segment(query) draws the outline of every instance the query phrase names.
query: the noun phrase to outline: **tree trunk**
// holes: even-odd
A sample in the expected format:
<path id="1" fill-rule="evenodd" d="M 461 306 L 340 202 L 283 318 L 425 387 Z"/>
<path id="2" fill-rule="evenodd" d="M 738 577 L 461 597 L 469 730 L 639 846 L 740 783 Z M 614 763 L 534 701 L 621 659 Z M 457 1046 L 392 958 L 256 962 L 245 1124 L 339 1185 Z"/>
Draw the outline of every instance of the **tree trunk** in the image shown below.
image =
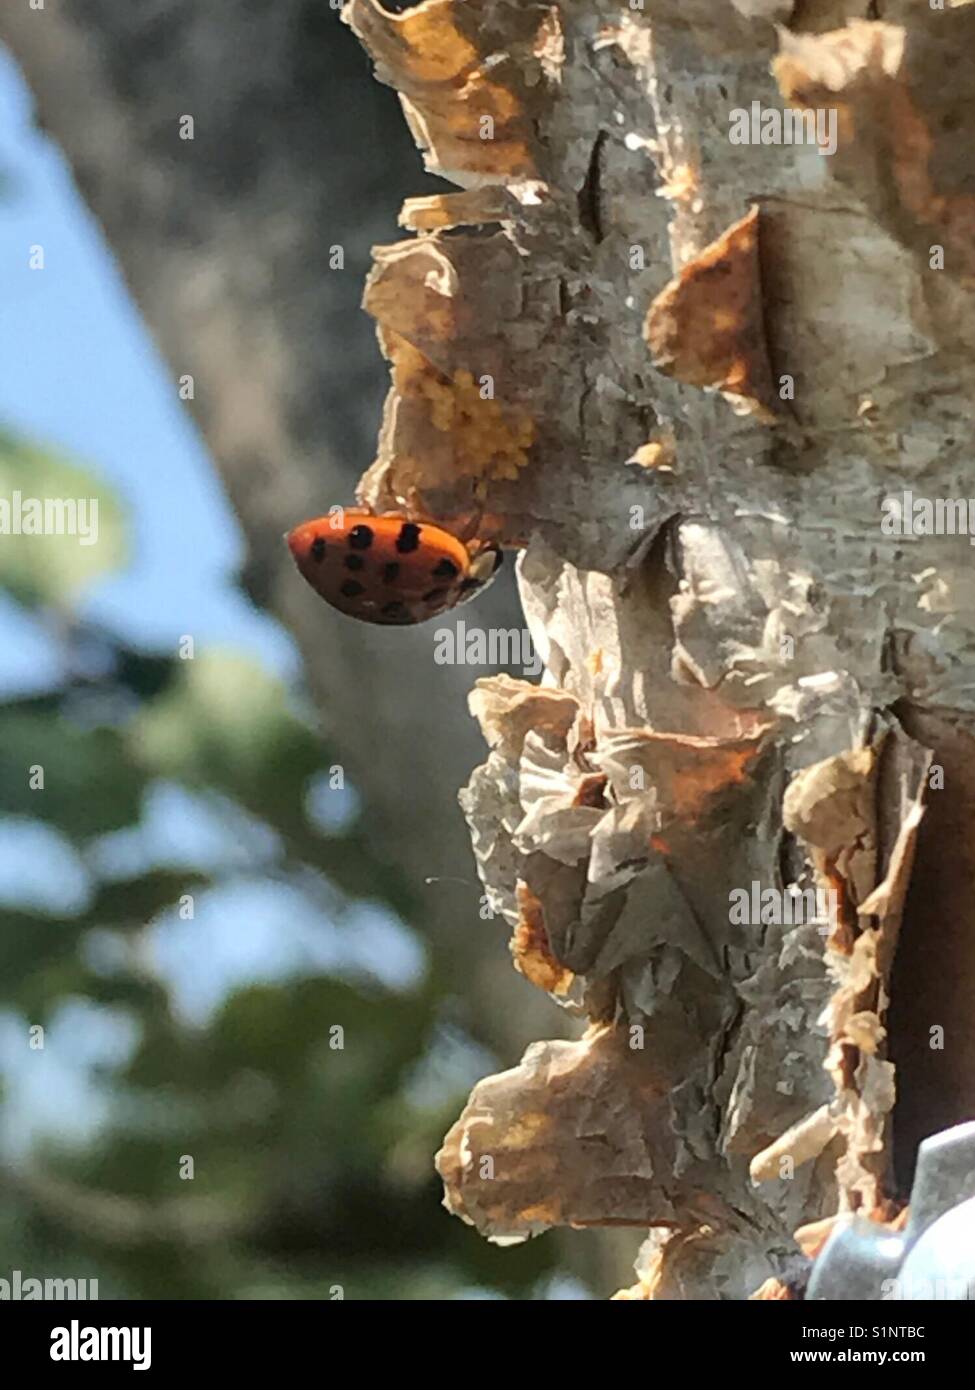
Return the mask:
<path id="1" fill-rule="evenodd" d="M 395 369 L 379 460 L 362 484 L 369 501 L 432 502 L 448 515 L 473 490 L 516 545 L 525 616 L 546 668 L 541 688 L 503 678 L 482 682 L 474 705 L 492 753 L 463 794 L 481 875 L 512 933 L 521 971 L 591 1023 L 582 1041 L 536 1043 L 517 1069 L 481 1082 L 438 1156 L 450 1208 L 493 1238 L 520 1238 L 557 1225 L 649 1225 L 637 1297 L 795 1296 L 833 1218 L 850 1210 L 895 1221 L 919 1137 L 972 1114 L 971 1035 L 963 1004 L 973 982 L 967 857 L 938 854 L 949 826 L 955 846 L 969 839 L 971 702 L 970 555 L 961 534 L 908 534 L 892 501 L 906 490 L 965 503 L 972 361 L 968 109 L 960 60 L 975 34 L 974 12 L 913 6 L 796 5 L 754 1 L 527 7 L 435 0 L 399 17 L 354 0 L 346 15 L 400 95 L 429 165 L 467 191 L 406 204 L 404 223 L 429 235 L 380 253 L 369 296 Z M 807 128 L 781 127 L 782 102 L 809 113 Z"/>

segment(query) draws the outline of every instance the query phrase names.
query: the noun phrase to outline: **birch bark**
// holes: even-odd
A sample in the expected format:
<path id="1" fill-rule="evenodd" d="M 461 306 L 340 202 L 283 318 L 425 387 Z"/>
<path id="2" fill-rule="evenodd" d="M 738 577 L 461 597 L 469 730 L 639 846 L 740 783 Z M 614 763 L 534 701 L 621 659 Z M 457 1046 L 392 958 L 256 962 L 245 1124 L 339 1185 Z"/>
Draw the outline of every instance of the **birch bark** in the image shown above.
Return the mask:
<path id="1" fill-rule="evenodd" d="M 394 18 L 369 0 L 352 0 L 346 14 L 400 99 L 429 165 L 466 191 L 407 203 L 402 218 L 419 239 L 379 252 L 368 295 L 394 368 L 378 462 L 362 482 L 367 500 L 454 507 L 481 496 L 509 542 L 525 545 L 518 570 L 526 619 L 546 667 L 541 689 L 502 678 L 482 683 L 471 704 L 492 751 L 462 795 L 483 880 L 511 927 L 516 965 L 590 1026 L 583 1040 L 536 1043 L 518 1068 L 480 1083 L 438 1157 L 450 1208 L 492 1238 L 517 1239 L 557 1225 L 649 1225 L 636 1297 L 794 1296 L 834 1216 L 852 1209 L 896 1221 L 918 1138 L 972 1110 L 971 1033 L 965 1006 L 974 968 L 966 894 L 972 739 L 970 562 L 972 283 L 968 52 L 975 22 L 971 6 L 733 3 L 564 4 L 528 7 L 435 0 Z M 809 130 L 783 125 L 783 107 L 809 112 Z M 491 386 L 491 410 L 473 398 L 472 383 Z"/>

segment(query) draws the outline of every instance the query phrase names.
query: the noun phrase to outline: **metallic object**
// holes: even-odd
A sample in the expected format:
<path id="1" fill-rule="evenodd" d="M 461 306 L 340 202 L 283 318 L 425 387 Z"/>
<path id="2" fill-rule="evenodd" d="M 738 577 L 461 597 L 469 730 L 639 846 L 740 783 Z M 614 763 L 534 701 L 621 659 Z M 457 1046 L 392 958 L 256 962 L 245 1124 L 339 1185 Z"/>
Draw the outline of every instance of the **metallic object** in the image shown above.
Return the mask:
<path id="1" fill-rule="evenodd" d="M 963 1300 L 975 1298 L 975 1121 L 957 1126 L 926 1139 L 920 1146 L 911 1197 L 909 1221 L 904 1231 L 894 1232 L 861 1217 L 847 1217 L 836 1227 L 814 1264 L 806 1296 L 808 1300 L 907 1301 L 932 1299 Z"/>

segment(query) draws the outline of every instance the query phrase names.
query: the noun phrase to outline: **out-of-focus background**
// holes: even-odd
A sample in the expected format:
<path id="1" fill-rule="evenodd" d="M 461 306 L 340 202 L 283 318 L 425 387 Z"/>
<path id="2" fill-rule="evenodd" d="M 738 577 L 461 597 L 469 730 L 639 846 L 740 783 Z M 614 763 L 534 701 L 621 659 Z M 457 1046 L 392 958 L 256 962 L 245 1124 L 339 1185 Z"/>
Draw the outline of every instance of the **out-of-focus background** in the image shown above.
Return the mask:
<path id="1" fill-rule="evenodd" d="M 79 193 L 61 147 L 34 125 L 33 101 L 19 64 L 0 48 L 0 262 L 4 329 L 0 365 L 0 497 L 99 498 L 98 543 L 83 547 L 75 537 L 0 537 L 0 1276 L 98 1278 L 100 1297 L 584 1298 L 611 1288 L 596 1236 L 550 1237 L 498 1251 L 442 1210 L 432 1156 L 475 1080 L 516 1060 L 539 1002 L 520 978 L 511 975 L 501 922 L 482 921 L 471 858 L 437 857 L 445 835 L 431 834 L 430 862 L 405 871 L 378 833 L 330 700 L 307 682 L 308 631 L 334 656 L 359 638 L 311 596 L 290 591 L 306 625 L 304 657 L 289 631 L 240 587 L 250 562 L 233 507 L 104 233 Z M 370 240 L 395 240 L 398 196 L 437 185 L 422 172 L 392 93 L 374 83 L 353 37 L 329 14 L 328 40 L 363 107 L 354 117 L 399 173 L 395 188 L 377 176 L 367 206 L 346 206 L 349 275 L 326 329 L 322 377 L 334 377 L 335 360 L 357 364 L 361 430 L 377 429 L 387 370 L 356 307 Z M 427 759 L 446 761 L 452 790 L 480 754 L 461 698 L 451 698 L 454 737 L 443 719 L 427 728 L 421 713 L 405 726 Z M 243 14 L 274 8 L 235 1 L 227 7 L 227 61 L 264 45 Z M 355 419 L 341 425 L 347 500 L 364 458 Z M 434 793 L 452 847 L 465 844 L 460 814 L 441 782 Z M 405 831 L 429 791 L 422 781 L 399 792 Z M 131 35 L 126 81 L 134 87 L 150 35 Z M 483 981 L 497 978 L 512 1008 L 485 1007 Z M 380 786 L 384 746 L 393 734 L 371 730 Z M 391 690 L 403 681 L 395 639 L 388 653 Z M 246 583 L 258 598 L 273 587 L 260 569 Z M 110 26 L 89 36 L 95 52 L 112 44 Z M 310 15 L 304 0 L 286 0 L 296 24 Z M 448 869 L 457 881 L 424 883 Z"/>

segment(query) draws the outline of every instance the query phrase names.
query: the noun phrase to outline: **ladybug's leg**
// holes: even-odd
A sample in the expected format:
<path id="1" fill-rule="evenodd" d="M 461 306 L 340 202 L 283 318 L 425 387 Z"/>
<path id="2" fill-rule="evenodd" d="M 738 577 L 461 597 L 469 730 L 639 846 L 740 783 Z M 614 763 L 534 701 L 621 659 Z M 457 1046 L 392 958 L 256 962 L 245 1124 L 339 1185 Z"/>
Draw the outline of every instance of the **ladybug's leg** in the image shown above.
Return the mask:
<path id="1" fill-rule="evenodd" d="M 469 510 L 452 517 L 447 525 L 453 534 L 468 547 L 469 552 L 473 555 L 485 546 L 501 544 L 498 539 L 505 529 L 505 520 L 501 515 L 485 511 L 483 498 L 479 498 Z"/>

